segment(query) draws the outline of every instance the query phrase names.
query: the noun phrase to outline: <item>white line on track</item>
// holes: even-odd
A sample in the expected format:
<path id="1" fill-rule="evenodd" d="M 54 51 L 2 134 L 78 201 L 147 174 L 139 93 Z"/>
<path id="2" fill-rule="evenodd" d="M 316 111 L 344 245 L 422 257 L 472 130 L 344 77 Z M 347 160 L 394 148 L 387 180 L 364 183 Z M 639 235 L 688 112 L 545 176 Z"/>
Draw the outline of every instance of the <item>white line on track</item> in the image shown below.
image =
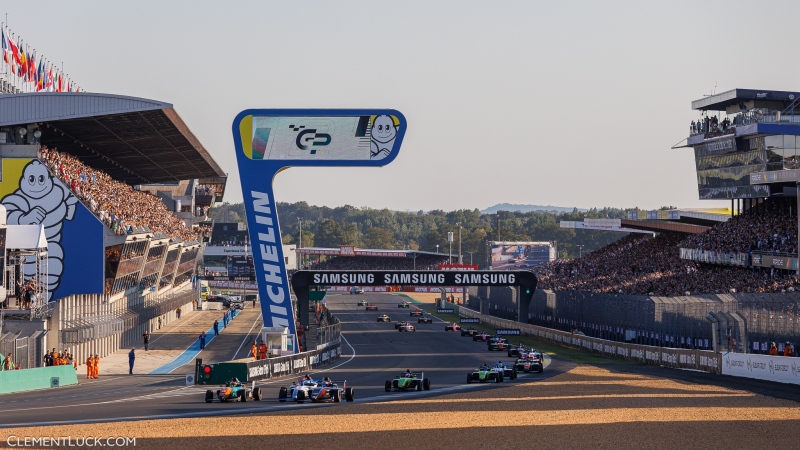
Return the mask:
<path id="1" fill-rule="evenodd" d="M 245 344 L 245 343 L 249 338 L 251 334 L 253 329 L 256 325 L 257 322 L 261 319 L 261 315 L 258 315 L 252 325 L 250 329 L 240 345 L 234 353 L 231 359 L 231 360 L 235 360 L 239 352 Z"/>

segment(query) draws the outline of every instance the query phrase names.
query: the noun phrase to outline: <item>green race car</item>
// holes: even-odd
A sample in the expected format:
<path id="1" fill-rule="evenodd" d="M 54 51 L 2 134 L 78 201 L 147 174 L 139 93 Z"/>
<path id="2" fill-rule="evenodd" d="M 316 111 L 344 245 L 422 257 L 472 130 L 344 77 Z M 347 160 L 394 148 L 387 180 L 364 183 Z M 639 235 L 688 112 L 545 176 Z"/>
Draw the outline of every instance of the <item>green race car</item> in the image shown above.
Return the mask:
<path id="1" fill-rule="evenodd" d="M 385 383 L 385 391 L 388 392 L 402 390 L 415 390 L 419 391 L 426 390 L 430 390 L 430 380 L 424 377 L 424 372 L 415 372 L 407 371 L 402 373 L 390 381 L 388 379 Z"/>
<path id="2" fill-rule="evenodd" d="M 484 383 L 485 382 L 494 382 L 498 383 L 504 381 L 503 373 L 502 369 L 498 370 L 485 365 L 472 372 L 468 373 L 467 378 L 467 383 L 478 382 Z"/>

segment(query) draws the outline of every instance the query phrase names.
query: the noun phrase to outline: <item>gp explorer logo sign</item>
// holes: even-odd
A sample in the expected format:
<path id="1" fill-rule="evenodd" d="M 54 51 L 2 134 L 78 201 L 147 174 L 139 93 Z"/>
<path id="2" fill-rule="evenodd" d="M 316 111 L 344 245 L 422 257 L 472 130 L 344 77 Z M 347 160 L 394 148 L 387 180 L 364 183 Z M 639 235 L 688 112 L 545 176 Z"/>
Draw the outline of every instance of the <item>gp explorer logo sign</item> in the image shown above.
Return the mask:
<path id="1" fill-rule="evenodd" d="M 273 178 L 281 171 L 292 166 L 355 166 L 378 167 L 389 164 L 397 157 L 406 129 L 405 117 L 398 111 L 377 109 L 349 110 L 279 110 L 257 109 L 242 111 L 234 120 L 232 129 L 250 237 L 254 249 L 253 256 L 264 327 L 287 327 L 290 334 L 296 336 L 296 323 L 292 306 L 280 231 L 272 185 Z M 300 320 L 303 325 L 308 324 L 304 315 Z"/>
<path id="2" fill-rule="evenodd" d="M 312 147 L 319 146 L 328 146 L 331 142 L 331 134 L 323 132 L 316 128 L 304 129 L 305 125 L 296 126 L 290 125 L 293 131 L 299 131 L 295 142 L 297 147 L 301 150 L 310 150 L 310 154 L 316 154 L 317 150 Z"/>
<path id="3" fill-rule="evenodd" d="M 242 144 L 242 152 L 247 158 L 255 160 L 303 160 L 356 161 L 383 160 L 395 156 L 398 140 L 404 134 L 405 126 L 402 115 L 395 111 L 384 111 L 390 114 L 375 114 L 334 117 L 317 117 L 277 116 L 258 114 L 247 115 L 241 118 L 239 125 Z"/>

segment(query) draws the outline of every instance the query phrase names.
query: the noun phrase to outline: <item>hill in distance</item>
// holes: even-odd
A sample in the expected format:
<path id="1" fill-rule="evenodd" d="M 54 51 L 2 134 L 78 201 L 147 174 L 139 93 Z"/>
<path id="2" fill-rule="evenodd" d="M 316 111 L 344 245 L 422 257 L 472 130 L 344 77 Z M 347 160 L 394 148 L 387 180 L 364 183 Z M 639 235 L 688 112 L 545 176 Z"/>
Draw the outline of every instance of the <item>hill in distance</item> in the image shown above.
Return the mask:
<path id="1" fill-rule="evenodd" d="M 566 207 L 535 205 L 501 203 L 487 208 L 480 212 L 484 214 L 493 214 L 499 211 L 521 212 L 540 211 L 553 211 L 561 213 L 574 211 L 574 207 Z M 578 208 L 578 211 L 587 211 L 587 209 L 582 208 Z"/>

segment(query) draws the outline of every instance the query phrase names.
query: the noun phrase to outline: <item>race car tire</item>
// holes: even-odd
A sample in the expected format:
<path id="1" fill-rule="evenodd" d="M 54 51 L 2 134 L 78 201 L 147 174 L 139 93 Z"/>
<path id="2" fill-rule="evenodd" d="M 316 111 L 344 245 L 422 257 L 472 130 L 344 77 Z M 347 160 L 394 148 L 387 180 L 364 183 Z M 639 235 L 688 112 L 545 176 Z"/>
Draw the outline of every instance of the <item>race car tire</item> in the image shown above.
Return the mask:
<path id="1" fill-rule="evenodd" d="M 212 403 L 213 401 L 214 395 L 213 391 L 209 390 L 207 390 L 205 396 L 205 402 L 208 403 Z"/>
<path id="2" fill-rule="evenodd" d="M 259 387 L 255 387 L 252 391 L 252 396 L 254 400 L 259 401 L 262 399 L 262 395 L 261 388 Z"/>
<path id="3" fill-rule="evenodd" d="M 472 335 L 473 341 L 477 341 L 478 339 L 477 335 L 473 335 L 473 337 Z"/>
<path id="4" fill-rule="evenodd" d="M 239 400 L 242 402 L 246 402 L 248 397 L 245 389 L 243 389 L 239 391 Z"/>
<path id="5" fill-rule="evenodd" d="M 468 373 L 467 378 L 467 384 L 471 384 L 472 380 L 472 374 L 470 373 Z"/>
<path id="6" fill-rule="evenodd" d="M 513 356 L 511 351 L 508 351 L 508 357 L 512 357 Z"/>
<path id="7" fill-rule="evenodd" d="M 497 376 L 495 376 L 495 383 L 497 383 L 501 382 L 501 378 Z"/>
<path id="8" fill-rule="evenodd" d="M 345 388 L 344 392 L 345 400 L 348 402 L 352 402 L 354 399 L 354 388 L 350 387 L 351 388 Z"/>
<path id="9" fill-rule="evenodd" d="M 426 379 L 423 379 L 423 389 L 426 390 L 430 390 L 430 381 L 428 378 L 424 378 Z"/>
<path id="10" fill-rule="evenodd" d="M 333 402 L 337 403 L 341 402 L 341 391 L 337 390 L 333 390 L 332 392 L 331 390 L 331 397 Z"/>
<path id="11" fill-rule="evenodd" d="M 416 390 L 418 391 L 422 391 L 422 382 L 421 384 L 418 380 L 415 384 L 416 384 Z"/>
<path id="12" fill-rule="evenodd" d="M 515 367 L 512 372 L 512 374 L 511 379 L 513 380 L 517 378 L 517 371 Z"/>
<path id="13" fill-rule="evenodd" d="M 285 402 L 287 397 L 288 397 L 288 389 L 285 387 L 281 387 L 279 391 L 279 395 L 278 398 L 280 402 Z"/>
<path id="14" fill-rule="evenodd" d="M 306 394 L 305 391 L 300 390 L 302 391 L 297 391 L 296 398 L 296 402 L 298 403 L 302 403 L 304 402 L 306 398 Z"/>
<path id="15" fill-rule="evenodd" d="M 392 382 L 391 382 L 387 380 L 385 383 L 385 392 L 390 392 L 392 388 Z"/>
<path id="16" fill-rule="evenodd" d="M 544 372 L 543 371 L 543 366 L 541 366 L 539 367 L 537 372 L 540 373 Z"/>
<path id="17" fill-rule="evenodd" d="M 499 382 L 501 382 L 501 383 L 505 381 L 504 378 L 503 374 L 500 374 L 499 377 Z"/>

